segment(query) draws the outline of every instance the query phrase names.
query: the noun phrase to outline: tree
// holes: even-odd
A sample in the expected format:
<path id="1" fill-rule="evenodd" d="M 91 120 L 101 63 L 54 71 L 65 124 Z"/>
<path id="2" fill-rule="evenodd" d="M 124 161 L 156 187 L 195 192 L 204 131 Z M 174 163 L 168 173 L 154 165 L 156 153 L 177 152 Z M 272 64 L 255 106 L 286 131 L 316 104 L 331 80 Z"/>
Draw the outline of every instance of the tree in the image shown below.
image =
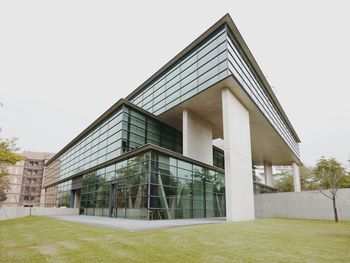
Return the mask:
<path id="1" fill-rule="evenodd" d="M 275 175 L 274 182 L 274 186 L 277 188 L 278 192 L 290 192 L 294 191 L 294 187 L 293 176 L 292 171 L 288 171 L 283 173 Z M 301 167 L 300 168 L 300 180 L 301 188 L 303 191 L 308 190 L 314 190 L 319 189 L 319 186 L 314 182 L 313 173 L 313 168 L 311 167 L 303 166 Z"/>
<path id="2" fill-rule="evenodd" d="M 16 145 L 16 139 L 4 139 L 0 138 L 0 209 L 2 203 L 7 200 L 6 192 L 9 190 L 9 183 L 8 176 L 7 178 L 8 172 L 7 167 L 11 165 L 13 165 L 17 162 L 23 159 L 21 155 L 15 153 L 18 149 Z"/>
<path id="3" fill-rule="evenodd" d="M 327 159 L 322 157 L 315 166 L 314 171 L 314 181 L 321 187 L 319 188 L 324 189 L 319 191 L 328 198 L 332 200 L 333 206 L 335 223 L 339 221 L 337 209 L 336 204 L 336 197 L 338 189 L 345 186 L 349 183 L 350 187 L 350 182 L 349 177 L 346 172 L 343 166 L 334 158 Z M 329 194 L 327 194 L 324 190 L 328 188 Z"/>
<path id="4" fill-rule="evenodd" d="M 274 175 L 274 181 L 273 183 L 278 192 L 290 192 L 294 191 L 293 176 L 291 172 L 285 172 L 278 174 Z"/>
<path id="5" fill-rule="evenodd" d="M 302 191 L 313 190 L 319 190 L 320 188 L 319 186 L 316 181 L 315 183 L 314 176 L 314 169 L 313 167 L 304 166 L 300 167 L 300 179 L 301 189 Z"/>

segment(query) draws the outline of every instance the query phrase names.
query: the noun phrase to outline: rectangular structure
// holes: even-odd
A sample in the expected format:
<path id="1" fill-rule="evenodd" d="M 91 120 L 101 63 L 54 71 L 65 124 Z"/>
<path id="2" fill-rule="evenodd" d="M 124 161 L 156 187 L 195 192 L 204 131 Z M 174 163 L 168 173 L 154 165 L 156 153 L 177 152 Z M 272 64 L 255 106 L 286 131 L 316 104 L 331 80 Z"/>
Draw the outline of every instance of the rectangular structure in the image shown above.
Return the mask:
<path id="1" fill-rule="evenodd" d="M 224 149 L 225 155 L 226 185 L 227 219 L 236 221 L 254 219 L 254 211 L 253 188 L 251 187 L 253 184 L 252 170 L 251 149 L 250 137 L 249 116 L 249 112 L 235 97 L 229 89 L 223 89 L 222 92 L 223 116 L 224 134 Z M 240 200 L 240 202 L 236 202 L 235 200 Z"/>
<path id="2" fill-rule="evenodd" d="M 44 165 L 54 154 L 49 153 L 33 152 L 25 151 L 21 154 L 24 159 L 11 166 L 8 167 L 8 176 L 10 184 L 10 189 L 6 192 L 7 199 L 4 203 L 5 205 L 18 206 L 39 206 L 40 204 L 42 182 L 43 178 L 44 170 Z"/>
<path id="3" fill-rule="evenodd" d="M 228 220 L 246 220 L 254 218 L 253 190 L 259 193 L 276 191 L 273 187 L 253 182 L 252 166 L 267 163 L 274 165 L 301 165 L 298 145 L 300 141 L 290 122 L 229 15 L 227 14 L 134 91 L 125 100 L 121 99 L 75 138 L 48 162 L 44 181 L 45 205 L 53 207 L 80 207 L 80 214 L 153 220 L 158 219 L 216 217 L 224 217 Z M 214 139 L 222 139 L 222 147 L 212 145 Z"/>
<path id="4" fill-rule="evenodd" d="M 183 152 L 184 156 L 190 157 L 199 161 L 212 165 L 213 163 L 213 158 L 212 129 L 209 123 L 203 121 L 196 115 L 189 111 L 185 109 L 183 112 Z"/>

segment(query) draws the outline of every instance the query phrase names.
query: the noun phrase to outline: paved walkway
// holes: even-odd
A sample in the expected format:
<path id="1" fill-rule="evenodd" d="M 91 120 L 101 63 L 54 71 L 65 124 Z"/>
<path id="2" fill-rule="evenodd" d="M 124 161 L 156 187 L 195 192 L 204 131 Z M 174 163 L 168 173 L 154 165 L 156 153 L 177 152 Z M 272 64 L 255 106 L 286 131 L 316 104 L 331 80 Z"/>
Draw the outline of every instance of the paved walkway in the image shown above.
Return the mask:
<path id="1" fill-rule="evenodd" d="M 60 220 L 82 223 L 100 226 L 110 228 L 116 228 L 121 230 L 130 231 L 137 231 L 153 229 L 158 229 L 174 227 L 179 227 L 195 225 L 206 224 L 224 223 L 226 219 L 222 218 L 214 218 L 192 219 L 187 219 L 165 220 L 144 220 L 124 219 L 105 217 L 94 216 L 76 215 L 60 215 L 56 216 L 51 216 Z"/>

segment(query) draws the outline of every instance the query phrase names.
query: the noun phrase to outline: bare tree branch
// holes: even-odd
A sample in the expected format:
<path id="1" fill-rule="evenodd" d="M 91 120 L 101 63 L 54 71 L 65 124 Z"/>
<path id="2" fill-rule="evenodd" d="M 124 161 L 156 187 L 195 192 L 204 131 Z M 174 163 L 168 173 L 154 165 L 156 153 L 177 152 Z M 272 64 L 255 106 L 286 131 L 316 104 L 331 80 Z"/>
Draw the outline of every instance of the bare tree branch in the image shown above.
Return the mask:
<path id="1" fill-rule="evenodd" d="M 333 200 L 333 198 L 326 194 L 321 190 L 320 189 L 320 193 L 321 193 L 328 198 L 332 200 Z"/>

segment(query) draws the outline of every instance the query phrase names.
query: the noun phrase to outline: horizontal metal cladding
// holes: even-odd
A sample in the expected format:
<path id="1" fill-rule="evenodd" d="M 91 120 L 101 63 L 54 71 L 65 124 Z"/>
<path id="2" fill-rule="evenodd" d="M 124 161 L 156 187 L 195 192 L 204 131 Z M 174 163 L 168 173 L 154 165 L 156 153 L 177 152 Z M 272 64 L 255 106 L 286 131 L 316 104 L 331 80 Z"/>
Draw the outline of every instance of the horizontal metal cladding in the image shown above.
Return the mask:
<path id="1" fill-rule="evenodd" d="M 118 107 L 110 116 L 73 145 L 69 149 L 59 156 L 51 163 L 47 166 L 43 184 L 45 186 L 56 182 L 94 166 L 108 159 L 111 159 L 119 155 L 121 151 L 122 126 L 123 114 L 122 107 Z"/>
<path id="2" fill-rule="evenodd" d="M 293 134 L 278 109 L 266 88 L 251 65 L 244 52 L 235 39 L 227 24 L 225 24 L 206 38 L 191 51 L 176 62 L 172 67 L 165 71 L 157 78 L 130 99 L 130 101 L 147 111 L 159 115 L 211 86 L 230 75 L 233 75 L 238 82 L 255 103 L 278 133 L 285 141 L 294 153 L 299 157 L 299 147 Z"/>
<path id="3" fill-rule="evenodd" d="M 177 62 L 170 68 L 163 73 L 156 80 L 152 82 L 143 89 L 130 100 L 132 102 L 138 106 L 156 115 L 159 115 L 216 83 L 229 75 L 227 57 L 227 38 L 226 27 L 222 26 Z"/>
<path id="4" fill-rule="evenodd" d="M 127 105 L 123 105 L 118 108 L 108 117 L 61 155 L 54 160 L 47 166 L 43 185 L 46 186 L 63 180 L 74 175 L 108 161 L 144 145 L 148 143 L 151 143 L 182 154 L 182 133 L 175 129 L 162 123 L 155 119 Z"/>
<path id="5" fill-rule="evenodd" d="M 295 139 L 280 113 L 279 112 L 274 104 L 272 99 L 266 90 L 266 89 L 257 75 L 254 71 L 253 68 L 233 35 L 229 30 L 227 30 L 228 36 L 228 43 L 227 47 L 228 55 L 228 66 L 230 72 L 241 85 L 272 125 L 296 155 L 299 157 L 299 147 Z"/>

